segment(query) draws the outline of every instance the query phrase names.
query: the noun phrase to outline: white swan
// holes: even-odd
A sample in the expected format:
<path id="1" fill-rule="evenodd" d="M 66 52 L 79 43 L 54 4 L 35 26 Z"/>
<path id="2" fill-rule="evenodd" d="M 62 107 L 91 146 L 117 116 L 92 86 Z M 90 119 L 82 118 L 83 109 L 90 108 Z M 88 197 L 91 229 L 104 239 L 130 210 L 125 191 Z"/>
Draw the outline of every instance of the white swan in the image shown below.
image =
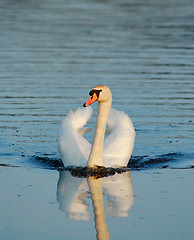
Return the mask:
<path id="1" fill-rule="evenodd" d="M 82 127 L 86 124 L 92 113 L 92 109 L 91 107 L 79 109 L 79 108 L 75 111 L 71 111 L 63 120 L 59 130 L 58 139 L 58 145 L 61 156 L 65 166 L 86 166 L 93 167 L 97 166 L 111 167 L 122 166 L 126 167 L 133 151 L 135 136 L 135 131 L 131 119 L 123 112 L 111 108 L 112 100 L 112 94 L 109 88 L 103 85 L 100 85 L 93 88 L 89 93 L 90 97 L 84 105 L 86 107 L 98 100 L 98 112 L 94 137 L 92 146 L 82 135 L 88 130 Z M 109 127 L 111 130 L 111 134 L 104 139 L 107 122 Z"/>

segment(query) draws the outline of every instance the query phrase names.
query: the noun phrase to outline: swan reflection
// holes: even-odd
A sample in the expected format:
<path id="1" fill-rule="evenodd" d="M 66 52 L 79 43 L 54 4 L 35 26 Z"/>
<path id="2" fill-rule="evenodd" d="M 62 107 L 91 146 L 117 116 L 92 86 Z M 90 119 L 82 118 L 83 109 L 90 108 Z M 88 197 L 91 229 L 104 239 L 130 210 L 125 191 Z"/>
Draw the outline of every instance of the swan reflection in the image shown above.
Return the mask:
<path id="1" fill-rule="evenodd" d="M 86 201 L 88 197 L 89 191 L 87 180 L 85 179 L 73 177 L 69 171 L 63 171 L 59 172 L 59 178 L 57 186 L 57 201 L 59 202 L 59 206 L 60 210 L 66 212 L 67 216 L 69 219 L 80 220 L 90 220 L 91 215 L 90 215 Z"/>
<path id="2" fill-rule="evenodd" d="M 59 205 L 60 210 L 66 212 L 68 218 L 76 220 L 91 220 L 91 214 L 89 211 L 89 204 L 91 204 L 90 195 L 94 204 L 96 196 L 101 196 L 101 202 L 106 201 L 106 209 L 107 215 L 113 217 L 127 217 L 130 209 L 133 204 L 134 200 L 133 185 L 132 186 L 131 173 L 129 172 L 125 172 L 121 174 L 116 174 L 108 177 L 97 179 L 90 177 L 87 179 L 83 178 L 79 178 L 72 176 L 70 172 L 66 171 L 61 171 L 60 174 L 57 186 L 57 200 L 60 206 Z M 98 192 L 98 194 L 93 194 L 91 190 L 96 189 L 94 193 Z"/>
<path id="3" fill-rule="evenodd" d="M 134 200 L 134 195 L 132 181 L 131 176 L 131 172 L 125 172 L 121 174 L 116 174 L 110 177 L 104 178 L 103 181 L 103 192 L 107 197 L 107 215 L 113 217 L 127 217 L 129 211 L 133 204 Z"/>
<path id="4" fill-rule="evenodd" d="M 102 178 L 96 179 L 89 177 L 88 179 L 88 183 L 91 195 L 92 202 L 94 215 L 95 225 L 96 230 L 97 234 L 96 235 L 98 240 L 108 240 L 109 238 L 109 233 L 107 229 L 105 213 L 104 209 L 103 198 L 103 190 L 102 192 L 103 186 L 103 180 Z"/>
<path id="5" fill-rule="evenodd" d="M 115 217 L 127 217 L 130 209 L 133 204 L 134 200 L 134 195 L 132 181 L 130 172 L 125 172 L 121 174 L 116 173 L 115 175 L 103 178 L 96 179 L 93 177 L 88 177 L 87 179 L 79 178 L 72 176 L 69 171 L 62 171 L 58 173 L 60 174 L 57 186 L 57 201 L 59 202 L 59 206 L 60 210 L 64 211 L 69 219 L 80 220 L 91 220 L 91 214 L 89 211 L 89 204 L 91 204 L 90 198 L 92 199 L 92 203 L 94 215 L 95 224 L 97 235 L 96 235 L 98 240 L 105 240 L 109 239 L 109 234 L 106 223 L 105 210 L 108 216 Z M 108 203 L 104 204 L 104 200 Z M 106 209 L 103 206 L 106 205 Z"/>

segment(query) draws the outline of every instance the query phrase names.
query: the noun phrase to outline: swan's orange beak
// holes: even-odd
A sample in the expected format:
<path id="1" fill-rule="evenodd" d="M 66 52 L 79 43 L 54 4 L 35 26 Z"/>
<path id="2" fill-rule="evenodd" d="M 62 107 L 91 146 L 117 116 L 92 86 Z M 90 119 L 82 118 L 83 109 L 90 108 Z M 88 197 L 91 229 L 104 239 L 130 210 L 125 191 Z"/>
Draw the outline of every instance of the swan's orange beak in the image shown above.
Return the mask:
<path id="1" fill-rule="evenodd" d="M 98 100 L 97 94 L 94 92 L 92 96 L 90 96 L 90 97 L 87 101 L 87 102 L 83 104 L 83 107 L 86 107 L 90 105 L 96 101 Z"/>

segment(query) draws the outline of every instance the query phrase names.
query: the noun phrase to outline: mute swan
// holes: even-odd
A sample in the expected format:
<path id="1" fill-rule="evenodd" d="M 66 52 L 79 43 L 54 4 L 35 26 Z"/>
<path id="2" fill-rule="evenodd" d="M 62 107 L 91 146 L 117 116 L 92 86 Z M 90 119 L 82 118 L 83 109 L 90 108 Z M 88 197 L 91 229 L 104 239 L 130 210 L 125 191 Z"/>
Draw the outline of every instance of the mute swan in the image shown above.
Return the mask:
<path id="1" fill-rule="evenodd" d="M 111 108 L 112 98 L 112 94 L 110 88 L 104 85 L 95 86 L 89 93 L 90 97 L 86 103 L 83 106 L 88 108 L 79 108 L 75 111 L 71 111 L 63 120 L 60 127 L 58 137 L 58 148 L 65 166 L 84 166 L 93 167 L 97 166 L 114 167 L 122 166 L 126 167 L 133 151 L 135 136 L 135 131 L 131 120 L 124 112 L 115 110 L 116 109 Z M 98 112 L 94 137 L 92 146 L 82 135 L 87 132 L 87 128 L 83 128 L 92 114 L 92 107 L 87 107 L 96 101 L 98 101 Z M 107 122 L 111 132 L 104 140 Z"/>

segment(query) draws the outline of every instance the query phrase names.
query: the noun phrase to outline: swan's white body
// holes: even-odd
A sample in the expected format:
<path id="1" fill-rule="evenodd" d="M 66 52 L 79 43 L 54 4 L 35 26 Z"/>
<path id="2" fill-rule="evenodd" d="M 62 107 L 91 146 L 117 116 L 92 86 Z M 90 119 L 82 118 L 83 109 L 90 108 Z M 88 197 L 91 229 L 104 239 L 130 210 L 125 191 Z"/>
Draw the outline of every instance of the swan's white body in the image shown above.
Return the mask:
<path id="1" fill-rule="evenodd" d="M 131 119 L 123 112 L 110 108 L 112 100 L 112 94 L 111 96 L 111 100 L 109 104 L 100 103 L 99 106 L 97 122 L 93 144 L 93 147 L 82 135 L 82 131 L 80 131 L 88 121 L 92 113 L 92 108 L 90 107 L 80 109 L 79 107 L 76 111 L 71 111 L 63 120 L 59 130 L 58 143 L 60 153 L 65 166 L 89 166 L 102 165 L 105 167 L 127 166 L 129 160 L 131 156 L 133 150 L 135 137 L 135 131 Z M 110 135 L 107 136 L 104 141 L 104 136 L 107 122 L 111 131 Z M 100 123 L 104 121 L 104 125 Z M 100 111 L 100 105 L 102 106 Z"/>

